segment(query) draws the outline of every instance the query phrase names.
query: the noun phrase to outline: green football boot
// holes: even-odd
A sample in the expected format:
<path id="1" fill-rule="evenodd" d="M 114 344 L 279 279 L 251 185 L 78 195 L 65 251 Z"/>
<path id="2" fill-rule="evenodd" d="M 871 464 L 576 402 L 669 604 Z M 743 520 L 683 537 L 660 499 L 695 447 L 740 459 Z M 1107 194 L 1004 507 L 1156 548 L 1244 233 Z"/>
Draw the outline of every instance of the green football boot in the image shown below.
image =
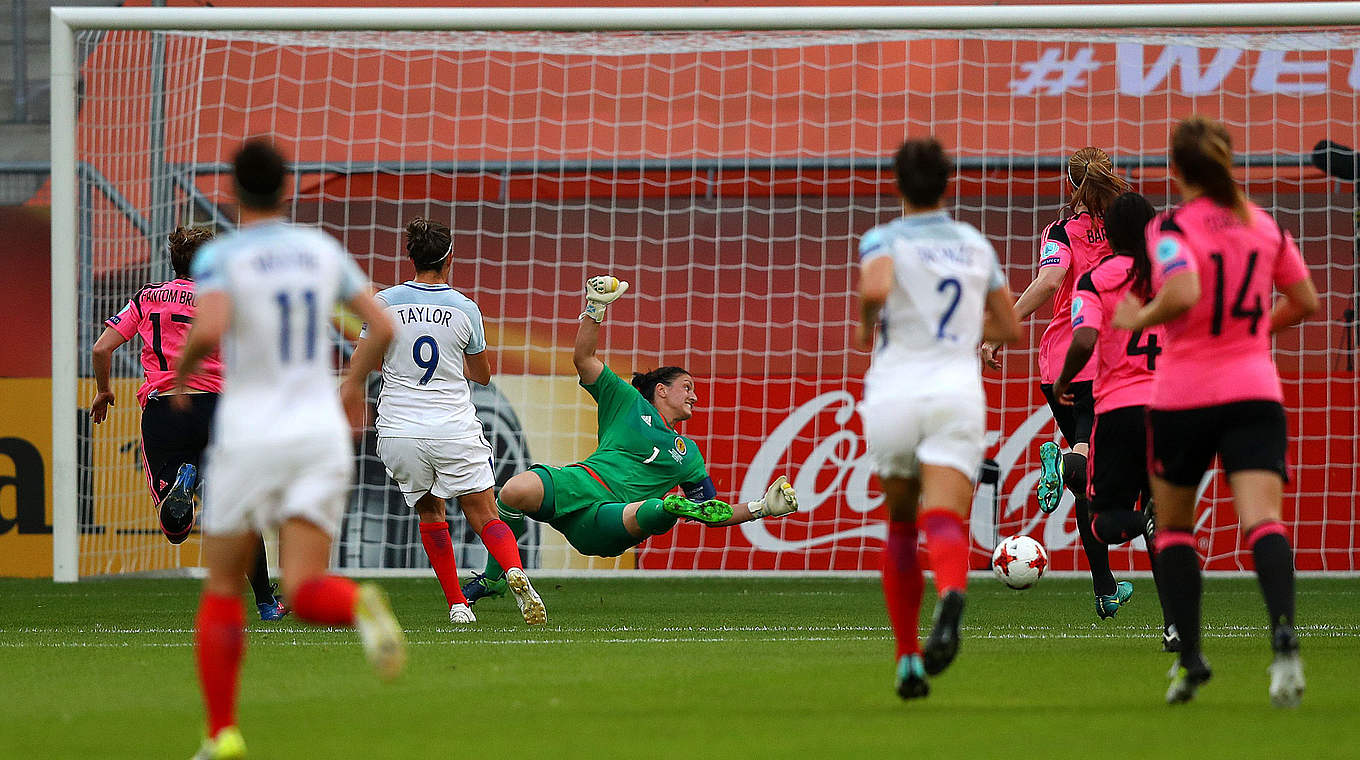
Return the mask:
<path id="1" fill-rule="evenodd" d="M 921 654 L 906 654 L 898 659 L 895 688 L 898 695 L 905 700 L 924 697 L 929 694 L 929 685 L 927 679 Z"/>
<path id="2" fill-rule="evenodd" d="M 504 575 L 498 579 L 492 579 L 484 574 L 476 573 L 467 583 L 462 586 L 462 591 L 470 606 L 483 598 L 492 597 L 504 597 L 510 589 Z"/>
<path id="3" fill-rule="evenodd" d="M 1102 620 L 1114 617 L 1122 606 L 1128 603 L 1133 594 L 1133 584 L 1128 581 L 1121 581 L 1116 584 L 1116 593 L 1109 595 L 1095 595 L 1095 604 L 1097 615 Z"/>
<path id="4" fill-rule="evenodd" d="M 663 510 L 669 514 L 697 521 L 706 524 L 719 524 L 731 519 L 733 515 L 732 507 L 726 503 L 715 499 L 702 502 L 695 502 L 677 494 L 673 494 L 666 497 L 662 503 Z"/>
<path id="5" fill-rule="evenodd" d="M 1063 490 L 1063 472 L 1062 455 L 1057 444 L 1050 441 L 1041 445 L 1040 452 L 1041 474 L 1037 486 L 1037 495 L 1040 509 L 1045 514 L 1050 514 L 1057 509 Z"/>

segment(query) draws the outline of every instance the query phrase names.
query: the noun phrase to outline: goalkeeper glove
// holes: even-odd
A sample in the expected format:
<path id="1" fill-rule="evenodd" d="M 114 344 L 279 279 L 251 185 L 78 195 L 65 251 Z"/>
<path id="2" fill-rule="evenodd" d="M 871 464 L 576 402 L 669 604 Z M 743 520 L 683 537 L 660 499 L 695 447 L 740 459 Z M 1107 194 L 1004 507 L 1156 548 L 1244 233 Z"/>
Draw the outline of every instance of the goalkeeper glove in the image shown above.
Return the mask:
<path id="1" fill-rule="evenodd" d="M 781 475 L 770 485 L 763 499 L 751 502 L 747 505 L 753 516 L 757 518 L 782 516 L 798 510 L 798 503 L 796 493 L 793 486 L 787 482 L 787 478 Z"/>
<path id="2" fill-rule="evenodd" d="M 581 312 L 581 317 L 589 317 L 598 322 L 604 321 L 604 309 L 628 291 L 628 283 L 612 275 L 600 275 L 586 280 L 586 310 Z"/>
<path id="3" fill-rule="evenodd" d="M 586 306 L 580 317 L 589 317 L 598 323 L 603 321 L 607 305 L 621 297 L 629 289 L 629 283 L 609 275 L 591 277 L 586 284 Z"/>

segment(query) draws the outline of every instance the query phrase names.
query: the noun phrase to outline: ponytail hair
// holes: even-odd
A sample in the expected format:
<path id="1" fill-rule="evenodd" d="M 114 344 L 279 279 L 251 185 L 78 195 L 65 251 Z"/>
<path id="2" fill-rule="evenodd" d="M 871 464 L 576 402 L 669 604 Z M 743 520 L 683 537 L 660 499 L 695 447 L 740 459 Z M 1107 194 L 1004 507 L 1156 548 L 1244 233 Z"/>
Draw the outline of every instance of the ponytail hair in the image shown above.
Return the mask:
<path id="1" fill-rule="evenodd" d="M 1128 278 L 1122 284 L 1132 282 L 1131 291 L 1139 298 L 1145 301 L 1152 297 L 1151 266 L 1146 243 L 1146 228 L 1156 214 L 1152 204 L 1143 196 L 1135 192 L 1127 192 L 1115 199 L 1106 211 L 1103 221 L 1108 240 L 1114 253 L 1128 255 L 1133 260 Z"/>
<path id="2" fill-rule="evenodd" d="M 406 224 L 406 250 L 417 271 L 441 271 L 452 250 L 452 236 L 449 227 L 438 222 L 419 217 Z"/>
<path id="3" fill-rule="evenodd" d="M 1115 198 L 1131 189 L 1129 183 L 1115 173 L 1112 161 L 1104 150 L 1088 146 L 1077 151 L 1069 158 L 1067 171 L 1069 179 L 1075 189 L 1070 200 L 1063 208 L 1065 212 L 1074 213 L 1078 205 L 1086 208 L 1095 219 L 1103 219 L 1106 209 Z"/>
<path id="4" fill-rule="evenodd" d="M 1245 223 L 1250 221 L 1244 195 L 1231 175 L 1233 155 L 1231 138 L 1224 124 L 1207 117 L 1196 115 L 1181 121 L 1171 133 L 1171 161 L 1187 185 L 1192 185 L 1217 204 L 1231 210 Z"/>
<path id="5" fill-rule="evenodd" d="M 631 383 L 649 403 L 654 403 L 655 388 L 657 384 L 669 385 L 679 377 L 690 374 L 682 368 L 675 366 L 666 366 L 645 373 L 633 372 Z"/>
<path id="6" fill-rule="evenodd" d="M 182 226 L 178 228 L 167 237 L 167 245 L 173 270 L 177 278 L 188 278 L 194 256 L 199 248 L 204 244 L 213 239 L 214 235 L 213 231 L 207 228 Z"/>

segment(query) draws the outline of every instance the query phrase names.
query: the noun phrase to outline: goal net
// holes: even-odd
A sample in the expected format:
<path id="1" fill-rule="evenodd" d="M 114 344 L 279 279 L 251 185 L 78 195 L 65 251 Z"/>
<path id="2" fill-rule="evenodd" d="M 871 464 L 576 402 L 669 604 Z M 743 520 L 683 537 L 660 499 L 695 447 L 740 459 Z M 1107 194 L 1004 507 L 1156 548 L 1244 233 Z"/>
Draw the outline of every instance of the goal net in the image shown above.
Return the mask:
<path id="1" fill-rule="evenodd" d="M 1163 209 L 1177 198 L 1167 170 L 1167 137 L 1176 120 L 1196 112 L 1222 119 L 1232 132 L 1246 190 L 1297 237 L 1324 301 L 1317 317 L 1278 338 L 1275 355 L 1286 386 L 1292 471 L 1284 509 L 1300 570 L 1356 571 L 1360 562 L 1357 538 L 1354 186 L 1329 178 L 1309 161 L 1316 142 L 1360 143 L 1360 27 L 1224 30 L 904 30 L 576 32 L 187 31 L 87 30 L 76 33 L 80 86 L 75 130 L 77 151 L 75 366 L 80 404 L 93 397 L 89 351 L 103 324 L 144 283 L 168 278 L 165 234 L 181 223 L 233 228 L 227 162 L 244 137 L 270 134 L 293 159 L 291 218 L 335 235 L 381 288 L 411 277 L 400 231 L 416 215 L 445 221 L 455 232 L 452 285 L 477 301 L 485 316 L 494 380 L 473 395 L 495 448 L 498 481 L 537 462 L 561 465 L 582 458 L 594 447 L 595 405 L 577 385 L 570 355 L 586 277 L 609 272 L 633 284 L 606 321 L 601 355 L 620 376 L 664 365 L 685 366 L 698 380 L 699 409 L 680 430 L 698 442 L 721 496 L 755 499 L 775 475 L 788 474 L 800 494 L 800 513 L 723 530 L 684 524 L 616 560 L 583 559 L 546 525 L 525 537 L 526 559 L 541 569 L 875 570 L 885 534 L 881 497 L 871 477 L 856 403 L 869 357 L 848 346 L 856 309 L 857 236 L 900 213 L 889 158 L 904 136 L 937 135 L 960 166 L 947 207 L 991 239 L 1017 294 L 1037 273 L 1037 236 L 1068 198 L 1062 168 L 1071 152 L 1090 144 L 1105 149 L 1134 187 Z M 58 430 L 77 450 L 76 508 L 57 513 L 75 521 L 80 576 L 193 567 L 199 562 L 197 534 L 176 548 L 161 537 L 140 463 L 137 345 L 116 352 L 116 406 L 105 424 Z M 989 451 L 998 475 L 977 490 L 971 521 L 975 567 L 984 567 L 997 536 L 1028 533 L 1048 546 L 1054 569 L 1084 569 L 1069 495 L 1053 516 L 1040 515 L 1034 497 L 1040 443 L 1057 435 L 1037 383 L 1035 348 L 1052 306 L 1041 308 L 1000 372 L 987 372 Z M 384 472 L 370 430 L 358 450 L 359 473 L 334 560 L 354 570 L 427 567 L 415 520 Z M 1197 537 L 1209 570 L 1236 570 L 1251 565 L 1217 470 L 1206 479 Z M 483 549 L 455 509 L 450 512 L 461 568 L 479 570 Z M 1116 569 L 1146 569 L 1140 541 L 1111 551 Z M 345 361 L 356 325 L 341 317 L 333 335 L 338 366 Z"/>

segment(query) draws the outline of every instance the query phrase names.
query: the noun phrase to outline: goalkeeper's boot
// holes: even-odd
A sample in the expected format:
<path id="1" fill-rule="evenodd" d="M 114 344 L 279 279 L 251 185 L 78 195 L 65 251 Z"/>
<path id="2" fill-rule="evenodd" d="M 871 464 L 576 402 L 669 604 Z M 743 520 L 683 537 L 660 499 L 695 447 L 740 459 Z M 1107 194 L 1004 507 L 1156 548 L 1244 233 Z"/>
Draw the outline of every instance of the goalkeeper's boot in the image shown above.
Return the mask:
<path id="1" fill-rule="evenodd" d="M 1188 666 L 1178 662 L 1168 674 L 1172 681 L 1166 694 L 1166 700 L 1168 704 L 1180 704 L 1190 701 L 1195 695 L 1200 686 L 1208 682 L 1212 675 L 1209 665 L 1200 654 L 1196 653 L 1193 658 L 1192 664 Z"/>
<path id="2" fill-rule="evenodd" d="M 159 506 L 159 520 L 161 529 L 171 544 L 179 544 L 186 540 L 194 524 L 194 490 L 198 481 L 197 469 L 194 465 L 186 463 L 179 468 L 174 483 Z"/>
<path id="3" fill-rule="evenodd" d="M 1181 640 L 1178 632 L 1174 624 L 1167 623 L 1163 629 L 1162 646 L 1163 652 L 1174 653 L 1178 653 L 1181 649 Z"/>
<path id="4" fill-rule="evenodd" d="M 466 624 L 475 623 L 476 619 L 475 615 L 467 603 L 459 603 L 451 606 L 449 612 L 450 622 L 461 625 Z"/>
<path id="5" fill-rule="evenodd" d="M 504 597 L 508 590 L 508 585 L 504 577 L 497 579 L 492 579 L 482 573 L 475 573 L 469 581 L 462 587 L 462 591 L 467 600 L 470 607 L 481 599 L 491 597 L 497 598 Z"/>
<path id="6" fill-rule="evenodd" d="M 1274 659 L 1269 668 L 1270 681 L 1269 694 L 1272 706 L 1292 708 L 1299 706 L 1305 687 L 1305 683 L 1302 665 L 1298 651 L 1298 641 L 1292 626 L 1284 624 L 1275 627 L 1273 634 Z"/>
<path id="7" fill-rule="evenodd" d="M 929 693 L 929 685 L 927 680 L 921 654 L 907 654 L 900 657 L 897 664 L 896 679 L 896 692 L 903 700 L 926 697 Z"/>
<path id="8" fill-rule="evenodd" d="M 246 747 L 240 731 L 235 726 L 229 726 L 219 731 L 215 738 L 205 738 L 198 751 L 190 760 L 240 760 L 246 757 Z"/>
<path id="9" fill-rule="evenodd" d="M 1098 617 L 1103 620 L 1113 618 L 1118 612 L 1120 608 L 1128 603 L 1133 594 L 1133 584 L 1128 581 L 1121 581 L 1116 584 L 1115 594 L 1095 596 L 1095 606 Z"/>
<path id="10" fill-rule="evenodd" d="M 1049 514 L 1055 511 L 1058 506 L 1063 490 L 1063 467 L 1060 449 L 1056 443 L 1050 441 L 1041 445 L 1040 451 L 1041 474 L 1037 486 L 1037 496 L 1040 509 L 1045 514 Z"/>
<path id="11" fill-rule="evenodd" d="M 539 595 L 533 588 L 527 575 L 520 568 L 512 568 L 506 571 L 504 580 L 514 597 L 526 623 L 530 625 L 538 625 L 546 623 L 546 609 Z"/>
<path id="12" fill-rule="evenodd" d="M 366 583 L 359 587 L 354 616 L 356 625 L 367 657 L 378 676 L 384 680 L 393 680 L 403 671 L 406 659 L 406 641 L 404 632 L 392 612 L 385 593 L 376 584 Z"/>
<path id="13" fill-rule="evenodd" d="M 673 494 L 664 498 L 662 502 L 662 509 L 669 514 L 707 524 L 720 524 L 732 518 L 733 512 L 729 504 L 716 499 L 699 502 L 692 501 L 678 494 Z"/>
<path id="14" fill-rule="evenodd" d="M 957 654 L 960 643 L 960 623 L 965 601 L 965 595 L 959 591 L 948 591 L 937 603 L 934 614 L 934 625 L 924 647 L 924 667 L 927 674 L 933 676 L 943 672 L 951 663 Z"/>

